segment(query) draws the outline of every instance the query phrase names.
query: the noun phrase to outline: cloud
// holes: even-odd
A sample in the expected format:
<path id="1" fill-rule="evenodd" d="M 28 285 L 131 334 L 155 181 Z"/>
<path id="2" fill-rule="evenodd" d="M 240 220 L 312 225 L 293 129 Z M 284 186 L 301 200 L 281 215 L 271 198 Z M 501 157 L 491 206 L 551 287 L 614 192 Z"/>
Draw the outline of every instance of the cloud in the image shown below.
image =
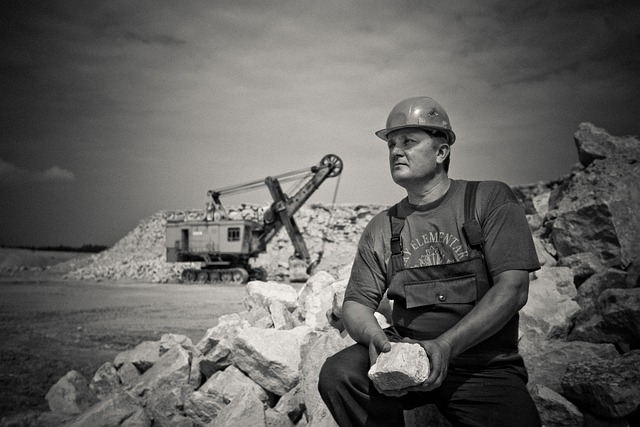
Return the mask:
<path id="1" fill-rule="evenodd" d="M 43 171 L 28 170 L 14 165 L 0 158 L 0 186 L 10 186 L 36 182 L 37 183 L 52 183 L 69 182 L 73 181 L 77 178 L 73 172 L 63 169 L 57 166 L 53 166 Z"/>
<path id="2" fill-rule="evenodd" d="M 132 31 L 124 31 L 124 38 L 128 40 L 139 42 L 150 45 L 155 44 L 166 46 L 174 46 L 181 45 L 186 43 L 186 41 L 168 34 L 144 34 Z"/>
<path id="3" fill-rule="evenodd" d="M 34 175 L 37 180 L 46 182 L 50 181 L 54 181 L 69 182 L 75 180 L 75 175 L 71 172 L 67 170 L 61 168 L 57 166 L 53 166 L 40 174 L 38 172 Z"/>

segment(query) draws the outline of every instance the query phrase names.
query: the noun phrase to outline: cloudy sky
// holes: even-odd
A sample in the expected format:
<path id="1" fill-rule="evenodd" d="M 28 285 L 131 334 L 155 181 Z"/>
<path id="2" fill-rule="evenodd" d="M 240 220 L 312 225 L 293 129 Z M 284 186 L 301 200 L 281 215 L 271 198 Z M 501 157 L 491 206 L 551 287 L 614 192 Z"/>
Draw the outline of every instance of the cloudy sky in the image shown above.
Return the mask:
<path id="1" fill-rule="evenodd" d="M 629 1 L 484 1 L 258 1 L 3 1 L 0 19 L 0 245 L 114 244 L 143 218 L 163 209 L 203 208 L 205 191 L 315 165 L 328 152 L 341 156 L 344 164 L 336 202 L 392 204 L 405 194 L 390 180 L 384 143 L 374 136 L 395 103 L 408 96 L 429 95 L 446 108 L 458 138 L 454 146 L 450 176 L 462 179 L 499 179 L 513 185 L 553 179 L 567 173 L 578 160 L 572 136 L 580 122 L 590 122 L 614 135 L 640 134 L 640 3 Z M 331 203 L 337 179 L 327 181 L 310 201 Z M 269 201 L 268 193 L 259 191 L 223 199 L 229 203 Z"/>

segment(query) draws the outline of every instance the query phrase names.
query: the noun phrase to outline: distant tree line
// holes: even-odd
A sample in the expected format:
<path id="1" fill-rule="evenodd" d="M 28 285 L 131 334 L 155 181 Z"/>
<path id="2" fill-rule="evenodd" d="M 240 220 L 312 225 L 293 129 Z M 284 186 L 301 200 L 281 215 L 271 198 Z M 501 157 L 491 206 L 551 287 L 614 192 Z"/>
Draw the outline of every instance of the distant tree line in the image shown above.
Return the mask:
<path id="1" fill-rule="evenodd" d="M 72 252 L 94 253 L 98 253 L 109 248 L 109 246 L 88 244 L 85 244 L 79 247 L 75 247 L 62 245 L 54 246 L 11 246 L 11 248 L 21 249 L 36 250 L 49 251 Z M 5 246 L 1 246 L 7 248 L 10 246 Z"/>

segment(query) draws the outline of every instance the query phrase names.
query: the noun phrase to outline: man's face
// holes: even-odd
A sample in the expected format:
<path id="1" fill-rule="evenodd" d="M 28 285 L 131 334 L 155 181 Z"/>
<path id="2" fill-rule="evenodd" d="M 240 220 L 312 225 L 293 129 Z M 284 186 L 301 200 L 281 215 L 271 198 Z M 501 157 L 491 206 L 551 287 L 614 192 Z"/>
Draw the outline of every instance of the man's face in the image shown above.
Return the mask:
<path id="1" fill-rule="evenodd" d="M 405 128 L 390 133 L 388 139 L 389 159 L 391 174 L 394 182 L 403 187 L 424 183 L 429 181 L 435 174 L 437 170 L 437 157 L 439 144 L 437 139 L 432 139 L 431 134 L 423 130 L 415 128 Z"/>

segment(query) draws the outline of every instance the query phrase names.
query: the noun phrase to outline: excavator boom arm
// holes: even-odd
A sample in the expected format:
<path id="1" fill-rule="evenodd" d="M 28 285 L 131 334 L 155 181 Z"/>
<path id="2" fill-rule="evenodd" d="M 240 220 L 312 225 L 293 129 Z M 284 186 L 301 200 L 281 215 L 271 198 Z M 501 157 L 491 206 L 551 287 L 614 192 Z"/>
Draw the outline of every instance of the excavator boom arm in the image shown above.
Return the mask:
<path id="1" fill-rule="evenodd" d="M 265 214 L 265 225 L 264 230 L 257 239 L 256 252 L 262 251 L 279 230 L 284 226 L 291 240 L 295 250 L 295 257 L 304 260 L 309 264 L 310 258 L 307 247 L 294 219 L 294 215 L 327 178 L 338 176 L 342 171 L 343 165 L 341 159 L 337 156 L 331 154 L 325 156 L 318 165 L 312 168 L 313 174 L 300 190 L 290 197 L 283 192 L 277 179 L 270 177 L 265 178 L 265 183 L 269 190 L 274 201 L 270 208 L 270 212 Z"/>

